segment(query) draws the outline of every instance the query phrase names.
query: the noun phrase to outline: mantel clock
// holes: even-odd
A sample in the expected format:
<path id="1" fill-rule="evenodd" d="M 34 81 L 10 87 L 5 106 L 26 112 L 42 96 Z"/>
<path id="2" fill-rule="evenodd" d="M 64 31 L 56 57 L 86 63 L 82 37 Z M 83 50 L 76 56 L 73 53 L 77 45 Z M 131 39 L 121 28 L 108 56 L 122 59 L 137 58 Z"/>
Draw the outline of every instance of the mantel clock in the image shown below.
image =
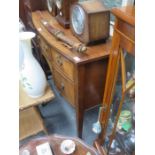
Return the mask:
<path id="1" fill-rule="evenodd" d="M 57 14 L 56 18 L 60 25 L 61 25 L 65 28 L 69 28 L 70 21 L 69 23 L 70 15 L 70 8 L 72 4 L 78 1 L 79 0 L 55 0 L 55 4 L 57 9 Z"/>
<path id="2" fill-rule="evenodd" d="M 70 16 L 71 21 L 70 26 L 73 33 L 79 40 L 86 44 L 93 43 L 100 41 L 105 41 L 109 36 L 109 31 L 110 13 L 109 11 L 100 0 L 91 0 L 89 1 L 77 2 L 71 6 L 71 11 Z"/>

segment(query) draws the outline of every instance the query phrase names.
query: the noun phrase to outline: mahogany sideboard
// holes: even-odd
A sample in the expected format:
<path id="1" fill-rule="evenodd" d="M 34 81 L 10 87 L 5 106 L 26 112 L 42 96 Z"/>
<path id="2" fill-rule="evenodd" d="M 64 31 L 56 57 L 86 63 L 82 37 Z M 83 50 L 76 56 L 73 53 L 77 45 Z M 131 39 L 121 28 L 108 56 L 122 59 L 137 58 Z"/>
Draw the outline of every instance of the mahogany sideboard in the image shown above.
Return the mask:
<path id="1" fill-rule="evenodd" d="M 101 104 L 103 96 L 108 61 L 109 55 L 109 51 L 111 44 L 111 39 L 108 40 L 104 43 L 87 47 L 86 53 L 78 53 L 71 50 L 67 47 L 62 42 L 58 40 L 51 34 L 47 30 L 40 22 L 40 17 L 37 11 L 32 12 L 32 19 L 34 26 L 37 30 L 40 47 L 43 55 L 47 61 L 53 76 L 54 82 L 57 88 L 61 94 L 71 105 L 75 107 L 76 111 L 77 122 L 78 136 L 82 138 L 82 131 L 83 125 L 84 111 L 96 105 Z M 69 29 L 65 29 L 59 25 L 55 18 L 50 15 L 47 11 L 41 11 L 43 17 L 54 27 L 58 29 L 63 31 L 67 37 L 69 37 L 74 41 L 80 42 L 76 37 L 75 38 Z"/>

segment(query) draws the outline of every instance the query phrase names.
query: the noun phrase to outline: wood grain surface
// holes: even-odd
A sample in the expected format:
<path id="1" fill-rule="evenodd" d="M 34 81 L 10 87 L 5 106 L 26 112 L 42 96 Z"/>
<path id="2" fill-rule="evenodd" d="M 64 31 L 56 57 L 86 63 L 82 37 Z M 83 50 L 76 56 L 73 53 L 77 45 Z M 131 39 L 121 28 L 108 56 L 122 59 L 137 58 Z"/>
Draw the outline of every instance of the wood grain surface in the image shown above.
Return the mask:
<path id="1" fill-rule="evenodd" d="M 40 104 L 46 103 L 53 99 L 55 97 L 54 94 L 49 85 L 47 85 L 45 92 L 46 93 L 42 96 L 38 98 L 33 98 L 29 97 L 23 89 L 21 85 L 21 83 L 19 83 L 19 109 L 21 110 L 34 106 L 36 106 Z"/>

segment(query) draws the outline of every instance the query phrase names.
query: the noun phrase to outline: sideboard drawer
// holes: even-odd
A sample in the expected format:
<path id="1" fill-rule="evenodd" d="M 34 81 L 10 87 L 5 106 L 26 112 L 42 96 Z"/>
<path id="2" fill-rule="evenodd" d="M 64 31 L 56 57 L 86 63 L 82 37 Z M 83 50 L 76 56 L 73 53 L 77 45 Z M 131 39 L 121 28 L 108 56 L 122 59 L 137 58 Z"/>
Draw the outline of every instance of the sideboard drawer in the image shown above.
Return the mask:
<path id="1" fill-rule="evenodd" d="M 53 68 L 51 63 L 52 61 L 51 47 L 42 39 L 40 38 L 42 37 L 38 36 L 39 45 L 41 50 L 42 55 L 44 56 L 47 62 L 49 67 L 50 67 L 51 71 L 54 70 L 51 68 Z"/>
<path id="2" fill-rule="evenodd" d="M 50 61 L 52 60 L 51 49 L 50 47 L 43 39 L 39 38 L 39 42 L 42 53 L 46 58 L 49 62 Z"/>
<path id="3" fill-rule="evenodd" d="M 65 98 L 68 102 L 74 106 L 75 106 L 75 94 L 74 87 L 75 89 L 74 83 L 73 83 L 67 79 L 56 70 L 54 68 L 53 72 L 54 70 L 53 78 L 54 76 L 54 81 L 56 85 L 57 88 L 62 96 L 65 97 Z"/>
<path id="4" fill-rule="evenodd" d="M 74 64 L 72 62 L 68 60 L 63 56 L 57 52 L 53 49 L 52 50 L 53 61 L 54 65 L 55 65 L 70 79 L 73 81 L 74 81 Z"/>

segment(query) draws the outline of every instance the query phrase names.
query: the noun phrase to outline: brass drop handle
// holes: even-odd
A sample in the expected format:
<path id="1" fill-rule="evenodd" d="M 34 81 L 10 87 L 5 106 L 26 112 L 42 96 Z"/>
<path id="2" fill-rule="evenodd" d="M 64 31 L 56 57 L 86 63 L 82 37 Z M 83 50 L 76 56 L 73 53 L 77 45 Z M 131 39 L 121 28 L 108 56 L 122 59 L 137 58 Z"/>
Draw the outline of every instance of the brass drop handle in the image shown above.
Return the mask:
<path id="1" fill-rule="evenodd" d="M 37 39 L 39 43 L 40 41 L 41 40 L 39 35 L 37 35 Z"/>
<path id="2" fill-rule="evenodd" d="M 45 58 L 49 61 L 51 61 L 51 57 L 49 55 L 49 47 L 45 44 L 43 44 L 43 50 L 42 51 Z"/>
<path id="3" fill-rule="evenodd" d="M 61 55 L 57 55 L 56 58 L 57 63 L 60 67 L 61 65 L 62 67 L 63 63 Z"/>
<path id="4" fill-rule="evenodd" d="M 45 52 L 48 52 L 48 46 L 46 44 L 44 47 Z"/>

